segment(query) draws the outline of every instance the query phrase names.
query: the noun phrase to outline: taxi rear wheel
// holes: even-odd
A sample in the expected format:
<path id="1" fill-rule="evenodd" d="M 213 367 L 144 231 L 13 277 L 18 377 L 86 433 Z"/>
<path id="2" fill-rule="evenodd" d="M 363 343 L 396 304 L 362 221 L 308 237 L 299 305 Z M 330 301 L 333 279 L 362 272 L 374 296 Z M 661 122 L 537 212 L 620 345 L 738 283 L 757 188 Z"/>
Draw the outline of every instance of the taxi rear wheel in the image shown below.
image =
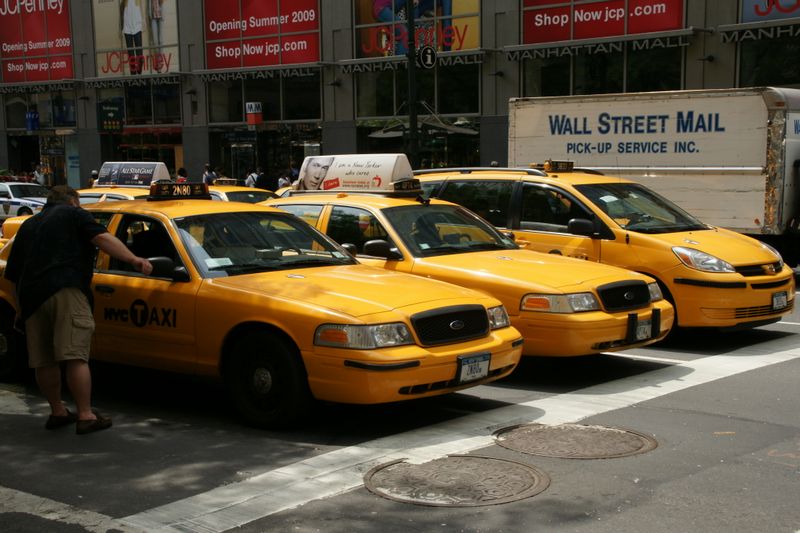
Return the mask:
<path id="1" fill-rule="evenodd" d="M 0 380 L 7 381 L 21 378 L 26 367 L 26 362 L 24 346 L 24 337 L 14 330 L 13 325 L 15 314 L 12 310 L 2 310 L 0 313 Z"/>
<path id="2" fill-rule="evenodd" d="M 252 333 L 236 345 L 232 352 L 226 373 L 226 380 L 234 405 L 246 422 L 251 425 L 262 428 L 287 426 L 295 422 L 307 412 L 311 402 L 306 373 L 299 359 L 281 338 L 266 332 Z"/>

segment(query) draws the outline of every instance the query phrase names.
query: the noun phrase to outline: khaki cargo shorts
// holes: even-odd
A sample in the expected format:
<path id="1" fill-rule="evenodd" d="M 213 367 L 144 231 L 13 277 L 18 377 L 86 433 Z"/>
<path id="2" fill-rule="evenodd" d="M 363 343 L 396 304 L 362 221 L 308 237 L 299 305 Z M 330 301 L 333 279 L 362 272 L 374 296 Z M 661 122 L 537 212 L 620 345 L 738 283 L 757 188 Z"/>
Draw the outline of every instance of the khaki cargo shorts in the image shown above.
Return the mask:
<path id="1" fill-rule="evenodd" d="M 78 288 L 64 288 L 44 302 L 25 323 L 30 368 L 37 368 L 54 365 L 62 361 L 78 359 L 88 361 L 92 337 L 95 327 L 93 316 L 86 297 Z"/>

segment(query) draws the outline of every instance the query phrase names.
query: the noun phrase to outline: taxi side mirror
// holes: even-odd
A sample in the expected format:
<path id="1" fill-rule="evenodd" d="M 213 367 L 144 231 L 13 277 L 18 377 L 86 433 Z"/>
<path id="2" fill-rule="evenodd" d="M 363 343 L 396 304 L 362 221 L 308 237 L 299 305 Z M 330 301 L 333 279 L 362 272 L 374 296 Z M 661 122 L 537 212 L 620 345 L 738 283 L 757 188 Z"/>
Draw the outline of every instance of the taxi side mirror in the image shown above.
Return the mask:
<path id="1" fill-rule="evenodd" d="M 170 258 L 165 256 L 149 257 L 148 259 L 153 267 L 151 277 L 166 278 L 175 281 L 189 281 L 189 277 L 188 273 L 184 267 L 176 267 L 174 261 Z"/>
<path id="2" fill-rule="evenodd" d="M 567 228 L 568 233 L 595 238 L 597 234 L 595 230 L 595 224 L 591 220 L 579 218 L 574 218 L 569 220 Z"/>
<path id="3" fill-rule="evenodd" d="M 363 255 L 386 258 L 388 260 L 398 260 L 403 258 L 398 249 L 390 246 L 390 245 L 386 240 L 380 239 L 372 240 L 366 242 L 363 247 Z"/>
<path id="4" fill-rule="evenodd" d="M 501 231 L 501 234 L 507 238 L 513 241 L 514 241 L 517 239 L 512 231 Z"/>
<path id="5" fill-rule="evenodd" d="M 357 254 L 357 248 L 355 244 L 349 243 L 342 243 L 341 246 L 343 248 L 352 256 L 355 257 Z"/>

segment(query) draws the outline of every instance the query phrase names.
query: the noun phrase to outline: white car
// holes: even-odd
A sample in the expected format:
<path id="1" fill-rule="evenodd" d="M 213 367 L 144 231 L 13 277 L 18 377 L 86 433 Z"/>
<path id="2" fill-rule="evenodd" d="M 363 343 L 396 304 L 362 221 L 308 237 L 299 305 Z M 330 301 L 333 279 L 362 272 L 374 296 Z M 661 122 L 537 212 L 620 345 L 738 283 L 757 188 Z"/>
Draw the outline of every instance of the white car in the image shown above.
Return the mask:
<path id="1" fill-rule="evenodd" d="M 0 182 L 0 219 L 5 219 L 9 217 L 25 215 L 30 215 L 41 210 L 46 202 L 46 198 L 49 191 L 46 187 L 35 183 L 19 182 Z"/>

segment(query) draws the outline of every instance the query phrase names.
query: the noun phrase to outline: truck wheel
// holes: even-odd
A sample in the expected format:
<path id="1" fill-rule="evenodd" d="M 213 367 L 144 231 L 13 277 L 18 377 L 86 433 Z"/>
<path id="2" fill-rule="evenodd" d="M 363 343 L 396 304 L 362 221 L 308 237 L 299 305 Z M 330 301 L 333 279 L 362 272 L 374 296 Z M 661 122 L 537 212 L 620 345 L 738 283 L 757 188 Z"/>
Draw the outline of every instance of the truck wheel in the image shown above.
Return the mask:
<path id="1" fill-rule="evenodd" d="M 14 330 L 13 326 L 15 317 L 13 310 L 2 310 L 0 313 L 0 380 L 5 381 L 17 380 L 21 378 L 26 367 L 26 359 L 25 340 L 23 336 Z"/>
<path id="2" fill-rule="evenodd" d="M 233 350 L 225 372 L 225 378 L 234 406 L 246 422 L 253 426 L 263 428 L 275 428 L 290 425 L 302 417 L 310 407 L 311 397 L 305 370 L 299 357 L 294 353 L 283 339 L 266 332 L 257 332 L 249 335 L 236 344 Z"/>

